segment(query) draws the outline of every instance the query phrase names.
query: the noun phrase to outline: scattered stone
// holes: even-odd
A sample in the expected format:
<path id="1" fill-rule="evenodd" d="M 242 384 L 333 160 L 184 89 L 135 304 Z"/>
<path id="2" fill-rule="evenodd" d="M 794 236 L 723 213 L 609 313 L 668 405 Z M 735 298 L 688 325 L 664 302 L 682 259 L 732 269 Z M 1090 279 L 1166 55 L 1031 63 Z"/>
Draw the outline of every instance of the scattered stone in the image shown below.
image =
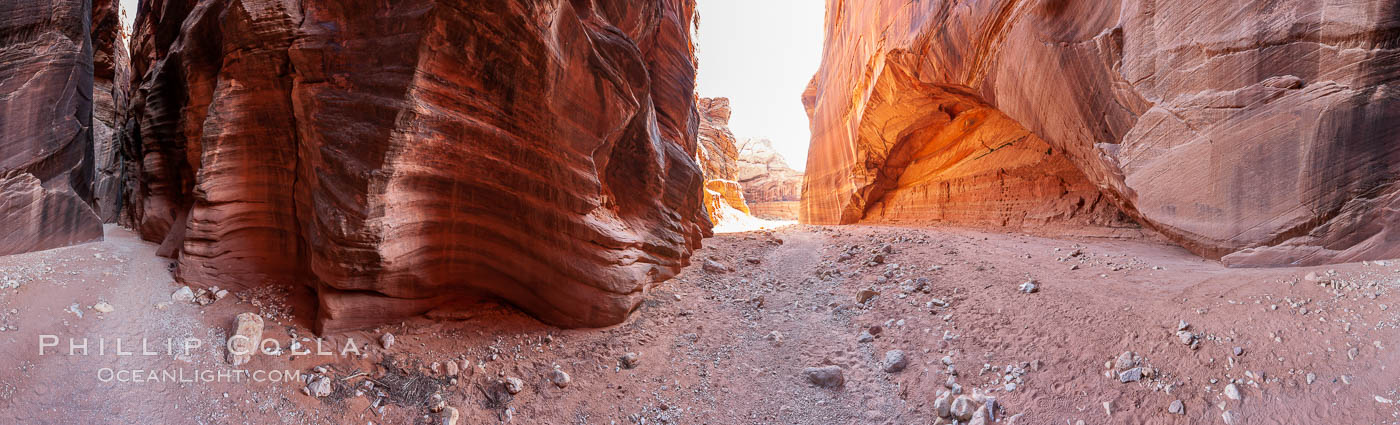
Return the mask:
<path id="1" fill-rule="evenodd" d="M 1030 280 L 1023 283 L 1019 286 L 1019 291 L 1028 294 L 1038 292 L 1039 284 L 1034 280 Z"/>
<path id="2" fill-rule="evenodd" d="M 192 302 L 194 299 L 194 294 L 190 287 L 186 286 L 182 286 L 182 287 L 174 292 L 171 296 L 172 300 L 179 302 Z"/>
<path id="3" fill-rule="evenodd" d="M 566 388 L 571 382 L 571 376 L 557 367 L 550 373 L 550 381 L 560 388 Z"/>
<path id="4" fill-rule="evenodd" d="M 1120 372 L 1118 376 L 1121 383 L 1135 382 L 1140 380 L 1142 377 L 1142 368 L 1138 367 L 1134 367 L 1121 372 Z"/>
<path id="5" fill-rule="evenodd" d="M 844 383 L 844 378 L 842 370 L 839 366 L 832 365 L 820 367 L 807 367 L 802 373 L 805 378 L 811 383 L 819 387 L 828 389 L 841 387 Z"/>
<path id="6" fill-rule="evenodd" d="M 867 330 L 863 330 L 857 339 L 857 343 L 865 343 L 872 342 L 876 337 Z"/>
<path id="7" fill-rule="evenodd" d="M 1183 320 L 1179 320 L 1178 326 L 1177 329 L 1179 331 L 1183 331 L 1189 328 L 1189 323 Z"/>
<path id="8" fill-rule="evenodd" d="M 450 359 L 444 363 L 446 376 L 451 377 L 456 377 L 460 372 L 459 366 L 456 361 Z"/>
<path id="9" fill-rule="evenodd" d="M 262 317 L 254 313 L 246 312 L 236 315 L 234 323 L 234 329 L 227 344 L 228 352 L 227 359 L 234 367 L 248 363 L 257 349 L 259 343 L 261 343 L 264 324 Z"/>
<path id="10" fill-rule="evenodd" d="M 1188 331 L 1177 331 L 1177 337 L 1180 342 L 1185 345 L 1191 345 L 1195 340 L 1196 336 L 1192 333 Z"/>
<path id="11" fill-rule="evenodd" d="M 1238 347 L 1238 346 L 1233 348 L 1233 352 L 1235 356 L 1242 356 L 1243 352 L 1243 351 L 1242 347 Z"/>
<path id="12" fill-rule="evenodd" d="M 441 411 L 438 416 L 438 425 L 456 425 L 460 417 L 460 413 L 456 408 L 448 406 Z"/>
<path id="13" fill-rule="evenodd" d="M 886 352 L 883 363 L 883 370 L 888 373 L 896 373 L 904 370 L 907 366 L 908 362 L 907 358 L 902 350 L 890 350 Z"/>
<path id="14" fill-rule="evenodd" d="M 1222 413 L 1222 418 L 1226 425 L 1236 425 L 1241 423 L 1240 415 L 1232 411 L 1228 410 Z"/>
<path id="15" fill-rule="evenodd" d="M 110 313 L 114 311 L 114 307 L 110 304 L 104 301 L 96 304 L 92 306 L 92 309 L 100 313 Z"/>
<path id="16" fill-rule="evenodd" d="M 1127 370 L 1136 366 L 1135 354 L 1131 351 L 1123 351 L 1115 360 L 1113 364 L 1114 371 L 1122 372 Z"/>
<path id="17" fill-rule="evenodd" d="M 727 273 L 731 270 L 722 264 L 710 259 L 705 259 L 702 267 L 705 272 L 719 274 Z"/>
<path id="18" fill-rule="evenodd" d="M 324 376 L 317 376 L 303 390 L 304 394 L 319 398 L 326 397 L 330 395 L 332 391 L 332 383 L 330 379 Z"/>
<path id="19" fill-rule="evenodd" d="M 766 337 L 766 339 L 777 345 L 781 346 L 783 342 L 783 336 L 780 332 L 775 330 L 770 332 Z"/>
<path id="20" fill-rule="evenodd" d="M 1241 400 L 1242 396 L 1238 388 L 1235 384 L 1232 383 L 1227 385 L 1224 389 L 1224 395 L 1228 398 L 1234 400 Z"/>
<path id="21" fill-rule="evenodd" d="M 381 345 L 385 350 L 389 349 L 393 345 L 395 341 L 395 337 L 389 333 L 384 333 L 380 338 Z"/>
<path id="22" fill-rule="evenodd" d="M 968 425 L 987 425 L 989 422 L 989 415 L 988 410 L 986 406 L 984 406 L 977 408 L 971 419 L 968 423 Z"/>
<path id="23" fill-rule="evenodd" d="M 1377 395 L 1373 397 L 1378 403 L 1387 404 L 1394 404 L 1394 401 L 1390 399 Z"/>
<path id="24" fill-rule="evenodd" d="M 950 413 L 953 418 L 964 421 L 970 420 L 974 414 L 977 407 L 973 399 L 965 395 L 959 396 L 951 403 Z"/>
<path id="25" fill-rule="evenodd" d="M 934 402 L 934 408 L 938 416 L 942 418 L 951 418 L 951 406 L 953 398 L 953 393 L 946 391 L 939 391 Z"/>
<path id="26" fill-rule="evenodd" d="M 1168 412 L 1172 414 L 1183 415 L 1184 413 L 1184 403 L 1180 400 L 1175 400 L 1170 403 L 1168 408 Z"/>
<path id="27" fill-rule="evenodd" d="M 1310 385 L 1314 383 L 1316 377 L 1315 373 L 1314 373 L 1309 372 L 1306 376 L 1306 383 Z"/>
<path id="28" fill-rule="evenodd" d="M 865 289 L 858 292 L 856 297 L 857 303 L 862 304 L 867 302 L 880 294 L 881 293 L 873 289 Z"/>
<path id="29" fill-rule="evenodd" d="M 514 377 L 506 377 L 501 382 L 502 386 L 508 393 L 513 395 L 521 392 L 524 388 L 524 384 L 521 379 Z"/>

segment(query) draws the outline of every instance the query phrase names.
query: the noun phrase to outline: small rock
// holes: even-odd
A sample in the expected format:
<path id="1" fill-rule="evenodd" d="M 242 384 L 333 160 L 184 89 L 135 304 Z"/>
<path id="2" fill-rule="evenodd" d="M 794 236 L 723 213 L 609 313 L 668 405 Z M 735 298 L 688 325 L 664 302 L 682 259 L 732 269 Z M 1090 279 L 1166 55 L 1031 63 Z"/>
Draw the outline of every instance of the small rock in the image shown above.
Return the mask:
<path id="1" fill-rule="evenodd" d="M 305 389 L 303 393 L 319 398 L 326 397 L 330 395 L 332 391 L 332 383 L 330 379 L 323 376 L 316 377 Z"/>
<path id="2" fill-rule="evenodd" d="M 554 368 L 550 375 L 550 381 L 560 388 L 565 388 L 571 383 L 571 379 L 570 375 L 560 369 Z"/>
<path id="3" fill-rule="evenodd" d="M 1228 398 L 1234 400 L 1241 400 L 1242 396 L 1238 388 L 1235 384 L 1232 383 L 1227 385 L 1224 389 L 1224 395 Z"/>
<path id="4" fill-rule="evenodd" d="M 1174 414 L 1180 415 L 1184 414 L 1184 403 L 1180 400 L 1175 400 L 1170 403 L 1168 408 L 1168 412 Z"/>
<path id="5" fill-rule="evenodd" d="M 92 309 L 100 313 L 110 313 L 114 311 L 114 307 L 110 304 L 104 301 L 96 304 L 92 306 Z"/>
<path id="6" fill-rule="evenodd" d="M 194 294 L 190 287 L 186 286 L 182 286 L 181 288 L 174 292 L 171 296 L 172 300 L 180 302 L 192 302 L 194 299 Z"/>
<path id="7" fill-rule="evenodd" d="M 710 259 L 705 259 L 702 267 L 705 272 L 719 274 L 727 273 L 731 270 L 722 264 Z"/>
<path id="8" fill-rule="evenodd" d="M 524 384 L 521 379 L 513 377 L 507 377 L 502 380 L 503 388 L 510 394 L 514 395 L 520 393 L 524 388 Z"/>
<path id="9" fill-rule="evenodd" d="M 1233 347 L 1233 352 L 1235 356 L 1242 356 L 1243 352 L 1243 351 L 1242 347 Z"/>
<path id="10" fill-rule="evenodd" d="M 858 292 L 856 298 L 858 304 L 863 304 L 872 299 L 881 293 L 873 289 L 865 289 Z"/>
<path id="11" fill-rule="evenodd" d="M 380 338 L 381 345 L 385 350 L 389 349 L 393 345 L 395 341 L 395 337 L 389 333 L 384 333 Z"/>
<path id="12" fill-rule="evenodd" d="M 1185 345 L 1190 345 L 1195 340 L 1196 336 L 1192 333 L 1188 331 L 1177 331 L 1177 337 L 1180 342 Z"/>
<path id="13" fill-rule="evenodd" d="M 952 403 L 950 409 L 950 413 L 953 418 L 964 421 L 970 420 L 976 411 L 977 406 L 973 399 L 964 395 L 962 396 L 958 396 Z"/>
<path id="14" fill-rule="evenodd" d="M 1310 385 L 1314 383 L 1316 377 L 1315 373 L 1308 373 L 1306 376 L 1306 383 Z"/>
<path id="15" fill-rule="evenodd" d="M 460 413 L 456 408 L 448 406 L 441 411 L 438 416 L 438 425 L 456 425 L 460 417 Z"/>
<path id="16" fill-rule="evenodd" d="M 804 368 L 803 375 L 810 383 L 822 388 L 836 388 L 841 387 L 844 383 L 844 378 L 842 370 L 839 366 L 832 365 L 830 366 Z"/>
<path id="17" fill-rule="evenodd" d="M 1226 425 L 1236 425 L 1241 423 L 1240 414 L 1228 410 L 1222 413 L 1222 418 Z"/>
<path id="18" fill-rule="evenodd" d="M 1139 381 L 1142 377 L 1142 369 L 1139 367 L 1134 367 L 1121 372 L 1120 372 L 1118 376 L 1121 383 L 1125 383 Z"/>
<path id="19" fill-rule="evenodd" d="M 902 350 L 890 350 L 886 352 L 883 364 L 883 370 L 888 373 L 896 373 L 904 370 L 907 366 L 908 362 L 907 358 Z"/>
<path id="20" fill-rule="evenodd" d="M 988 410 L 986 406 L 980 406 L 974 413 L 972 417 L 968 423 L 968 425 L 987 425 L 989 422 L 989 415 Z"/>
<path id="21" fill-rule="evenodd" d="M 1387 404 L 1394 404 L 1394 401 L 1390 399 L 1377 395 L 1373 397 L 1378 403 Z"/>
<path id="22" fill-rule="evenodd" d="M 1035 280 L 1031 280 L 1021 284 L 1019 287 L 1019 291 L 1023 293 L 1033 293 L 1038 292 L 1039 285 Z"/>
<path id="23" fill-rule="evenodd" d="M 448 359 L 444 364 L 446 376 L 451 377 L 456 377 L 460 372 L 459 366 L 456 361 Z"/>
<path id="24" fill-rule="evenodd" d="M 234 366 L 242 365 L 251 361 L 252 356 L 261 342 L 264 322 L 260 315 L 249 312 L 237 314 L 234 323 L 234 328 L 227 345 L 228 350 L 227 360 Z"/>
<path id="25" fill-rule="evenodd" d="M 1125 371 L 1135 366 L 1136 366 L 1135 353 L 1128 351 L 1124 351 L 1115 359 L 1114 366 L 1114 370 L 1120 372 Z"/>
<path id="26" fill-rule="evenodd" d="M 951 407 L 953 396 L 951 392 L 945 391 L 939 391 L 934 403 L 934 408 L 937 415 L 942 418 L 951 418 Z"/>
<path id="27" fill-rule="evenodd" d="M 858 336 L 857 341 L 859 343 L 865 343 L 873 341 L 876 337 L 868 331 L 862 331 L 862 333 Z"/>
<path id="28" fill-rule="evenodd" d="M 1189 323 L 1188 323 L 1183 320 L 1179 320 L 1178 326 L 1177 329 L 1179 331 L 1183 331 L 1189 328 Z"/>
<path id="29" fill-rule="evenodd" d="M 632 352 L 628 352 L 619 358 L 620 363 L 623 369 L 633 369 L 638 365 L 640 361 L 638 353 Z"/>

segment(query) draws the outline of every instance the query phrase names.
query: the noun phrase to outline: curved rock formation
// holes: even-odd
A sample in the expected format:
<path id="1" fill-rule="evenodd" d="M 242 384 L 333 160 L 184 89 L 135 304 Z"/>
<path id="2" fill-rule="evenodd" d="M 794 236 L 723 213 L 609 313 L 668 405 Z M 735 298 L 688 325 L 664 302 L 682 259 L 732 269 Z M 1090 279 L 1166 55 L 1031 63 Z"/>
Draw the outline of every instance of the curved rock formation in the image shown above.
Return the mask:
<path id="1" fill-rule="evenodd" d="M 743 187 L 745 196 L 751 213 L 758 218 L 781 220 L 797 220 L 798 214 L 803 174 L 791 168 L 783 157 L 773 148 L 770 140 L 761 138 L 756 139 L 750 138 L 743 142 L 739 153 L 737 178 Z"/>
<path id="2" fill-rule="evenodd" d="M 547 322 L 563 326 L 602 326 L 621 322 L 653 284 L 676 274 L 710 229 L 700 199 L 702 175 L 694 160 L 698 119 L 692 95 L 695 69 L 690 34 L 693 0 L 500 0 L 434 0 L 319 2 L 288 0 L 143 1 L 132 41 L 134 83 L 124 150 L 139 164 L 129 212 L 139 232 L 179 258 L 178 279 L 191 284 L 237 287 L 285 282 L 309 282 L 318 290 L 320 332 L 368 326 L 437 308 L 453 308 L 461 298 L 485 296 L 505 299 Z"/>
<path id="3" fill-rule="evenodd" d="M 6 2 L 0 24 L 0 255 L 47 249 L 100 239 L 102 235 L 101 221 L 92 208 L 93 151 L 92 146 L 92 104 L 93 80 L 90 2 L 78 0 L 27 0 Z"/>
<path id="4" fill-rule="evenodd" d="M 1106 0 L 1093 2 L 1054 0 L 1002 0 L 979 2 L 868 0 L 829 0 L 824 61 L 804 99 L 814 123 L 803 199 L 802 220 L 815 223 L 917 219 L 1025 223 L 1027 219 L 1097 223 L 1114 222 L 1111 205 L 1198 254 L 1236 265 L 1313 264 L 1400 256 L 1400 208 L 1400 91 L 1400 8 L 1394 1 L 1370 0 L 1341 3 Z"/>
<path id="5" fill-rule="evenodd" d="M 742 186 L 737 182 L 739 153 L 735 136 L 727 125 L 732 114 L 729 98 L 718 98 L 698 98 L 696 106 L 700 116 L 700 120 L 696 158 L 706 179 L 703 189 L 704 204 L 711 223 L 716 226 L 729 222 L 733 222 L 751 213 L 746 203 Z"/>

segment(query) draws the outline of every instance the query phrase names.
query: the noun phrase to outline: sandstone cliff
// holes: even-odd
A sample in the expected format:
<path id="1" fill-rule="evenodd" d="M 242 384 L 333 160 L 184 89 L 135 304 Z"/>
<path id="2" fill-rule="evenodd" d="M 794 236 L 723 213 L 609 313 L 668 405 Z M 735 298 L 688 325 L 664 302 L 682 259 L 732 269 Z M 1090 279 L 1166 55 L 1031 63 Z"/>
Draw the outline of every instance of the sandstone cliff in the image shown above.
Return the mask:
<path id="1" fill-rule="evenodd" d="M 92 207 L 93 151 L 92 147 L 93 57 L 90 2 L 78 0 L 26 0 L 5 2 L 0 18 L 0 255 L 48 249 L 102 238 L 101 222 Z"/>
<path id="2" fill-rule="evenodd" d="M 743 187 L 744 195 L 752 214 L 760 218 L 778 220 L 797 220 L 799 207 L 803 174 L 791 168 L 783 157 L 773 147 L 770 140 L 761 138 L 750 138 L 743 141 L 738 158 L 738 168 L 737 179 Z"/>
<path id="3" fill-rule="evenodd" d="M 711 223 L 718 226 L 726 222 L 732 222 L 750 214 L 742 187 L 737 181 L 739 151 L 735 137 L 728 125 L 732 112 L 729 99 L 720 97 L 718 98 L 698 98 L 696 106 L 700 117 L 696 158 L 704 174 L 705 182 L 703 189 L 704 204 Z"/>
<path id="4" fill-rule="evenodd" d="M 121 29 L 119 5 L 119 0 L 94 0 L 92 13 L 93 67 L 92 131 L 93 135 L 94 165 L 93 196 L 96 210 L 103 222 L 116 222 L 119 217 L 125 183 L 122 169 L 124 165 L 118 140 L 118 130 L 124 121 L 127 88 L 130 82 L 129 66 L 130 62 L 124 41 L 125 35 Z"/>
<path id="5" fill-rule="evenodd" d="M 321 331 L 367 326 L 437 308 L 453 308 L 462 297 L 502 298 L 550 323 L 565 326 L 600 326 L 618 323 L 637 306 L 648 287 L 675 274 L 710 230 L 700 198 L 703 177 L 695 162 L 698 120 L 693 93 L 695 70 L 690 34 L 694 0 L 473 1 L 434 0 L 319 2 L 288 0 L 143 1 L 132 39 L 133 84 L 123 149 L 138 167 L 128 212 L 140 234 L 179 258 L 177 278 L 190 284 L 232 287 L 299 281 L 314 285 L 320 298 L 318 324 Z"/>
<path id="6" fill-rule="evenodd" d="M 813 141 L 803 193 L 802 220 L 814 223 L 911 220 L 988 222 L 1016 227 L 1030 223 L 1109 224 L 1118 222 L 1116 209 L 1202 255 L 1237 265 L 1313 264 L 1400 256 L 1397 215 L 1400 204 L 1400 92 L 1400 8 L 1394 1 L 1370 0 L 1342 3 L 1107 0 L 1091 2 L 1056 0 L 999 0 L 979 2 L 868 0 L 829 0 L 824 59 L 804 98 L 813 121 Z"/>

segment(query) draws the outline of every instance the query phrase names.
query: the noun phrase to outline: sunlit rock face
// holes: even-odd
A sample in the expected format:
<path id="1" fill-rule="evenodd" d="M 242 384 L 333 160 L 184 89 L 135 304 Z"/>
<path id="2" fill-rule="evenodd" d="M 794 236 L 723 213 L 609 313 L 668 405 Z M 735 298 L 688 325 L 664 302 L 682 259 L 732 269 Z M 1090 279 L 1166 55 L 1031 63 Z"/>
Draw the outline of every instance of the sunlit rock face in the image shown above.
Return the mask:
<path id="1" fill-rule="evenodd" d="M 738 158 L 738 169 L 736 177 L 742 186 L 751 213 L 756 217 L 773 220 L 796 220 L 800 202 L 802 173 L 791 168 L 783 157 L 774 149 L 770 140 L 761 138 L 753 138 L 742 141 Z"/>
<path id="2" fill-rule="evenodd" d="M 144 0 L 131 43 L 134 77 L 124 149 L 134 153 L 138 166 L 129 212 L 139 232 L 179 259 L 178 278 L 191 284 L 233 287 L 289 282 L 314 284 L 319 297 L 318 327 L 324 332 L 368 326 L 481 297 L 503 298 L 549 323 L 565 326 L 602 326 L 621 322 L 651 286 L 676 274 L 710 229 L 701 202 L 702 174 L 695 161 L 698 120 L 693 95 L 695 72 L 690 32 L 693 0 L 489 1 L 461 0 L 352 1 L 244 0 L 181 2 Z"/>
<path id="3" fill-rule="evenodd" d="M 699 116 L 698 148 L 696 158 L 702 170 L 705 180 L 703 191 L 704 203 L 710 222 L 717 226 L 740 218 L 750 213 L 745 201 L 743 189 L 737 181 L 739 152 L 736 142 L 736 138 L 728 126 L 732 113 L 729 98 L 699 98 L 696 105 Z"/>
<path id="4" fill-rule="evenodd" d="M 831 0 L 828 5 L 825 57 L 805 96 L 814 135 L 803 196 L 802 220 L 817 223 L 901 220 L 1039 222 L 1114 223 L 1114 208 L 1199 254 L 1235 265 L 1309 264 L 1400 257 L 1397 210 L 1400 205 L 1400 92 L 1400 4 L 1381 0 L 1346 2 L 1254 2 L 1113 0 L 1088 2 L 1058 0 L 973 2 L 869 0 Z"/>
<path id="5" fill-rule="evenodd" d="M 91 3 L 79 0 L 26 0 L 5 2 L 0 8 L 0 255 L 47 249 L 102 239 L 101 221 L 92 207 L 93 156 L 92 129 L 93 81 L 91 22 Z"/>

